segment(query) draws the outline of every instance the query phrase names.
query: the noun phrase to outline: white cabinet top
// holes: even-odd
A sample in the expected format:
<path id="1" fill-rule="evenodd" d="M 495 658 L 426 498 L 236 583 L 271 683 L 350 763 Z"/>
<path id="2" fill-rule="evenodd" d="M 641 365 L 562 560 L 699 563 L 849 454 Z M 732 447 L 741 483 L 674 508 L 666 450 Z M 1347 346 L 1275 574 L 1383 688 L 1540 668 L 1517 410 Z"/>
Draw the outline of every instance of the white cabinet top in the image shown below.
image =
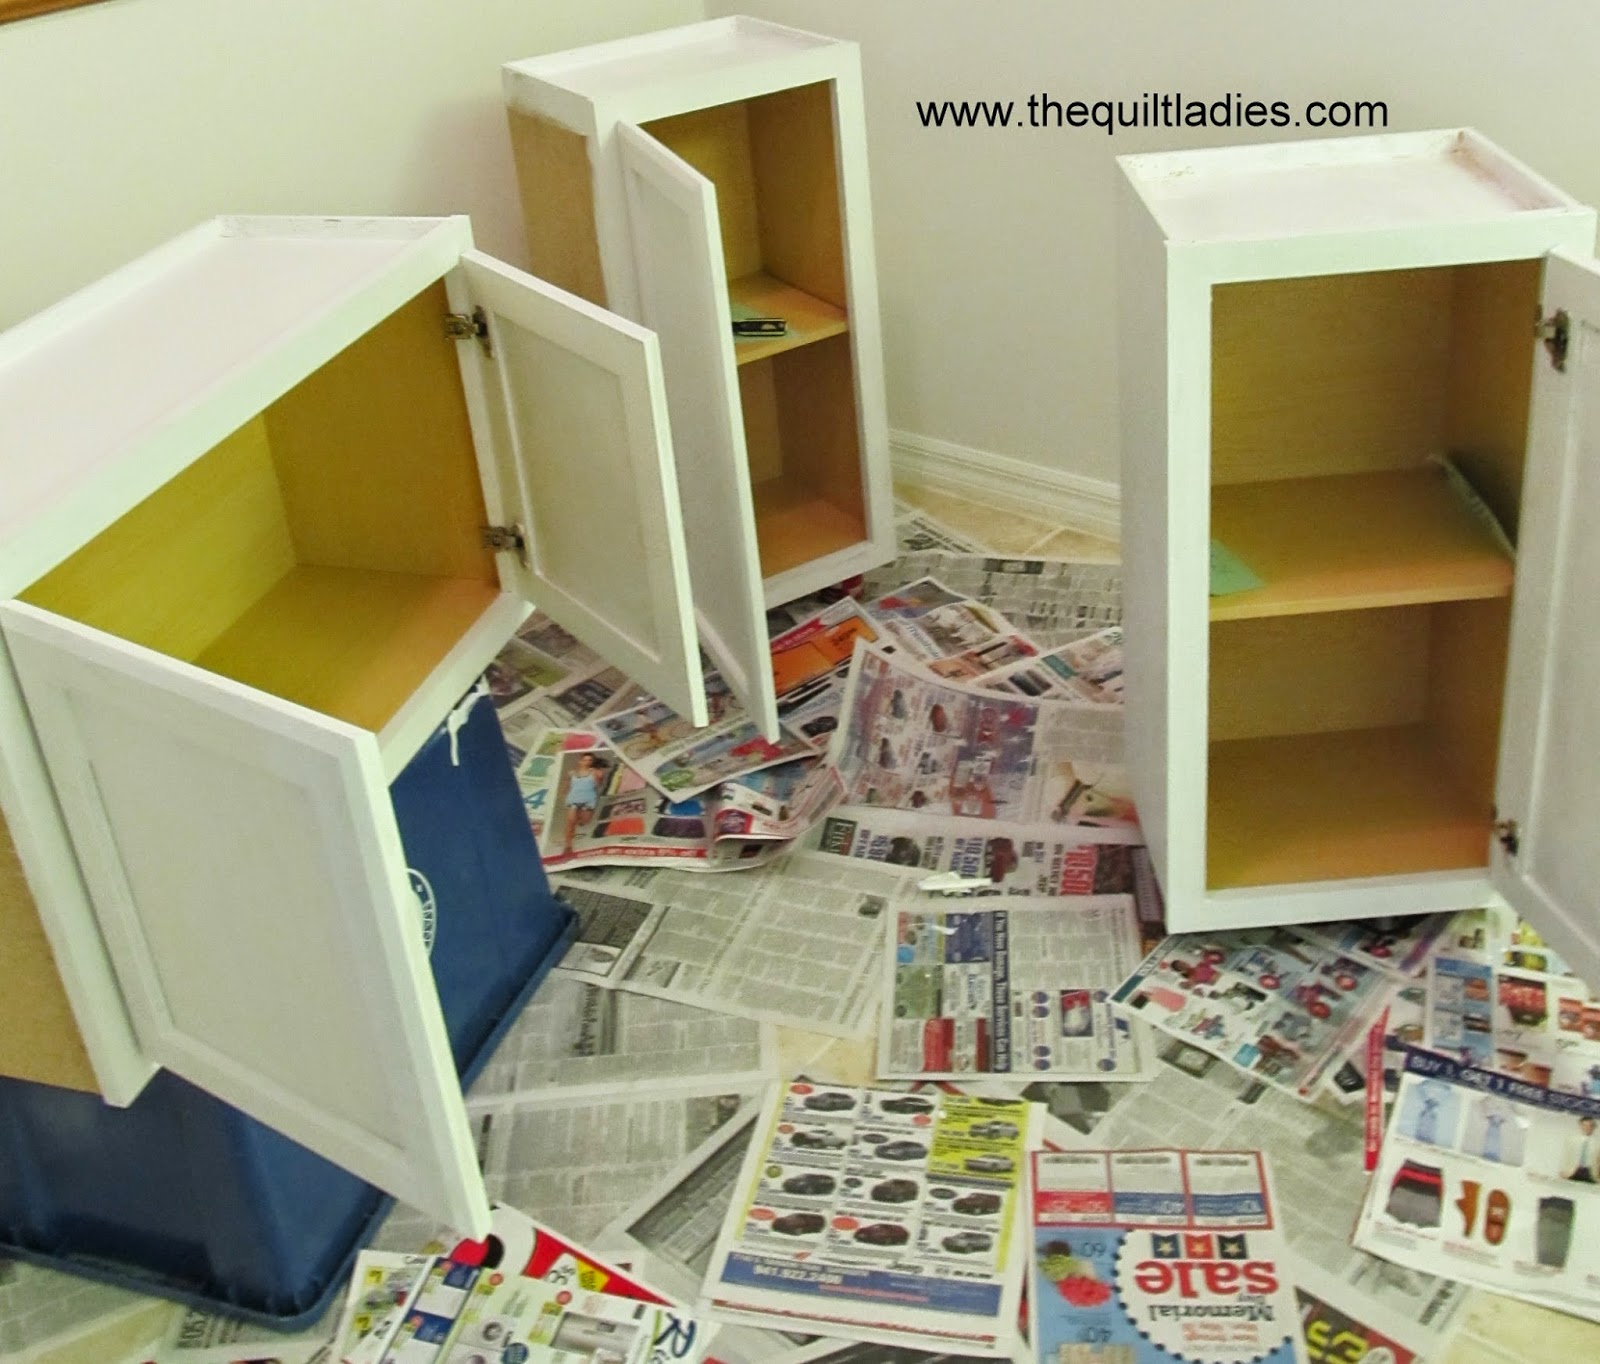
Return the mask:
<path id="1" fill-rule="evenodd" d="M 741 16 L 699 23 L 506 64 L 503 68 L 503 90 L 509 104 L 520 112 L 545 115 L 586 133 L 595 130 L 595 107 L 607 109 L 612 117 L 640 121 L 687 109 L 704 107 L 826 77 L 841 52 L 853 52 L 855 44 Z"/>
<path id="2" fill-rule="evenodd" d="M 467 219 L 368 219 L 220 218 L 187 233 L 0 336 L 0 449 L 19 453 L 0 462 L 0 595 L 12 594 L 172 476 L 199 451 L 218 441 L 451 266 L 471 243 Z"/>
<path id="3" fill-rule="evenodd" d="M 1540 214 L 1560 219 L 1588 210 L 1470 129 L 1448 130 L 1126 156 L 1119 163 L 1170 242 L 1199 244 L 1453 225 L 1466 226 Z"/>

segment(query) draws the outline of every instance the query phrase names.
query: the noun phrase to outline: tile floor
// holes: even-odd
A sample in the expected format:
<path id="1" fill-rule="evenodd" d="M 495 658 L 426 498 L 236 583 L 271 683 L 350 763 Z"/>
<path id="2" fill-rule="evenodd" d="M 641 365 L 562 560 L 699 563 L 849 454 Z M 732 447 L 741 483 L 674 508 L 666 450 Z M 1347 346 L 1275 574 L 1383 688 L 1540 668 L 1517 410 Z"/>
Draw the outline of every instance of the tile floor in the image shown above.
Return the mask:
<path id="1" fill-rule="evenodd" d="M 1480 1293 L 1460 1333 L 1445 1356 L 1427 1364 L 1543 1364 L 1600 1360 L 1600 1327 L 1563 1314 Z M 935 491 L 904 487 L 897 494 L 956 530 L 1005 554 L 1113 561 L 1119 556 L 1115 542 Z M 159 1334 L 173 1310 L 162 1304 L 152 1303 L 127 1309 L 76 1340 L 33 1355 L 27 1364 L 104 1364 L 128 1358 L 128 1351 Z M 787 1071 L 825 1063 L 838 1080 L 871 1080 L 872 1047 L 791 1032 L 784 1038 L 779 1059 Z"/>

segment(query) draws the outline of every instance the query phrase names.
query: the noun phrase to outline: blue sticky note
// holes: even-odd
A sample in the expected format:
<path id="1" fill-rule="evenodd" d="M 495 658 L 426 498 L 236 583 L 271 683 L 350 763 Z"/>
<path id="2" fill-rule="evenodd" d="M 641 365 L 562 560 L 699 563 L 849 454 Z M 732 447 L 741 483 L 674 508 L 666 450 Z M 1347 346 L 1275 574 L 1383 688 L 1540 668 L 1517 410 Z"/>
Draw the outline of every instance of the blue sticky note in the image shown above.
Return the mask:
<path id="1" fill-rule="evenodd" d="M 1240 559 L 1221 542 L 1212 539 L 1210 543 L 1210 577 L 1209 596 L 1222 596 L 1250 590 L 1263 586 L 1262 580 Z"/>

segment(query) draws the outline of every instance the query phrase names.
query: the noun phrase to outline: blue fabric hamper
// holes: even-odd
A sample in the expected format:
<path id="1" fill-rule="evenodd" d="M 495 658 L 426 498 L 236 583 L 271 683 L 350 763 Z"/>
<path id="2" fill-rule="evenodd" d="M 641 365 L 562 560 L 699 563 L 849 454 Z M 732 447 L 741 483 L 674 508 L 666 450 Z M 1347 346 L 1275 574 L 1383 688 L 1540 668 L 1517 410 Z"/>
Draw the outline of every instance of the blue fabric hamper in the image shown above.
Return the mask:
<path id="1" fill-rule="evenodd" d="M 343 1285 L 354 1257 L 393 1202 L 379 1190 L 169 1073 L 161 1072 L 128 1109 L 111 1108 L 93 1096 L 0 1077 L 0 1251 L 293 1330 L 316 1320 Z M 575 915 L 550 894 L 492 705 L 481 695 L 433 735 L 391 787 L 399 829 L 431 944 L 431 964 L 456 1065 L 467 1085 L 575 932 Z"/>

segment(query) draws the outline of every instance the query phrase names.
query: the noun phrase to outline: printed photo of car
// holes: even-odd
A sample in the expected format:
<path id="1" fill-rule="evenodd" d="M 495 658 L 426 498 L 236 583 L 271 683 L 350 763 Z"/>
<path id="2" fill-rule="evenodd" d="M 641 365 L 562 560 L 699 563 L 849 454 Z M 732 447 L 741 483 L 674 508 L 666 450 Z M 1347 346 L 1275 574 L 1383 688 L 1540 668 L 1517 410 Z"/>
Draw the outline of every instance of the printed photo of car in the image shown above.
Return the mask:
<path id="1" fill-rule="evenodd" d="M 992 1237 L 986 1233 L 974 1231 L 962 1231 L 944 1237 L 940 1244 L 946 1252 L 957 1254 L 972 1254 L 986 1252 L 992 1248 Z"/>
<path id="2" fill-rule="evenodd" d="M 906 1140 L 891 1140 L 878 1145 L 872 1153 L 879 1159 L 890 1161 L 906 1161 L 922 1159 L 927 1153 L 927 1149 L 922 1143 Z"/>
<path id="3" fill-rule="evenodd" d="M 914 1180 L 899 1178 L 892 1178 L 881 1181 L 873 1186 L 869 1194 L 871 1200 L 882 1203 L 900 1203 L 912 1201 L 917 1198 L 920 1188 Z"/>
<path id="4" fill-rule="evenodd" d="M 951 1210 L 961 1215 L 976 1216 L 987 1216 L 998 1212 L 1002 1205 L 1001 1195 L 988 1192 L 970 1192 L 955 1199 L 951 1205 Z"/>
<path id="5" fill-rule="evenodd" d="M 832 1194 L 836 1187 L 836 1181 L 832 1176 L 818 1172 L 806 1172 L 787 1177 L 780 1186 L 785 1193 L 808 1196 L 818 1196 Z"/>
<path id="6" fill-rule="evenodd" d="M 865 1226 L 855 1231 L 853 1239 L 866 1244 L 881 1246 L 897 1246 L 907 1244 L 910 1238 L 909 1230 L 901 1225 L 886 1223 L 877 1223 Z"/>
<path id="7" fill-rule="evenodd" d="M 806 1095 L 803 1100 L 803 1106 L 809 1110 L 825 1112 L 839 1112 L 853 1109 L 857 1102 L 855 1096 L 849 1094 L 833 1092 Z"/>
<path id="8" fill-rule="evenodd" d="M 932 1111 L 935 1106 L 934 1101 L 915 1095 L 902 1095 L 879 1101 L 879 1107 L 883 1112 L 897 1114 L 924 1114 Z"/>
<path id="9" fill-rule="evenodd" d="M 790 1135 L 789 1144 L 794 1148 L 820 1150 L 831 1150 L 840 1149 L 848 1144 L 848 1138 L 836 1133 L 825 1131 L 799 1131 Z"/>
<path id="10" fill-rule="evenodd" d="M 821 1214 L 809 1212 L 794 1212 L 777 1217 L 769 1225 L 771 1230 L 783 1235 L 795 1236 L 815 1234 L 823 1230 L 825 1219 Z"/>
<path id="11" fill-rule="evenodd" d="M 1014 1162 L 1010 1157 L 994 1154 L 984 1154 L 965 1158 L 963 1168 L 975 1173 L 1008 1173 L 1014 1169 Z"/>
<path id="12" fill-rule="evenodd" d="M 987 1139 L 1015 1139 L 1019 1133 L 1019 1128 L 1015 1123 L 999 1120 L 985 1120 L 970 1125 L 968 1130 L 971 1135 Z"/>

